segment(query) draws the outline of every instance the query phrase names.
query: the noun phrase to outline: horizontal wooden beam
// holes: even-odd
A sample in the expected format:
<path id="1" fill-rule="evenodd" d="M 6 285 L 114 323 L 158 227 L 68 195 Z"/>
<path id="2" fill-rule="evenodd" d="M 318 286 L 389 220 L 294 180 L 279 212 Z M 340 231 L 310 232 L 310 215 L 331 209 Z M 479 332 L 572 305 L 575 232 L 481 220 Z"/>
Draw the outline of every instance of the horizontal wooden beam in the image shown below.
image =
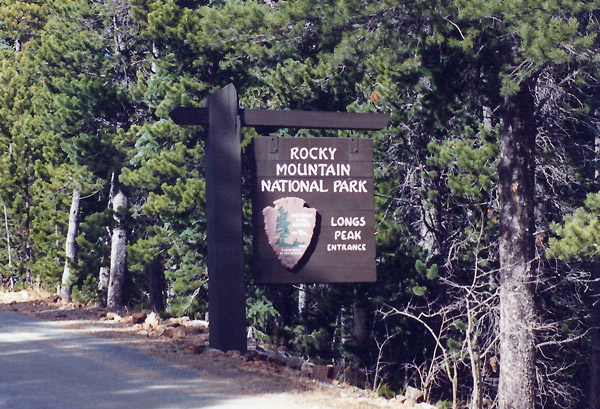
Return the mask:
<path id="1" fill-rule="evenodd" d="M 291 128 L 330 129 L 365 130 L 379 130 L 385 128 L 389 122 L 389 116 L 385 114 L 375 113 L 357 113 L 335 112 L 311 111 L 256 110 L 240 110 L 241 122 L 243 126 L 258 127 Z"/>
<path id="2" fill-rule="evenodd" d="M 305 111 L 263 110 L 250 110 L 238 109 L 241 125 L 247 127 L 290 128 L 365 130 L 379 130 L 385 128 L 390 120 L 388 115 L 380 113 L 353 113 L 339 112 Z M 208 108 L 178 107 L 170 112 L 170 116 L 177 125 L 208 125 Z"/>

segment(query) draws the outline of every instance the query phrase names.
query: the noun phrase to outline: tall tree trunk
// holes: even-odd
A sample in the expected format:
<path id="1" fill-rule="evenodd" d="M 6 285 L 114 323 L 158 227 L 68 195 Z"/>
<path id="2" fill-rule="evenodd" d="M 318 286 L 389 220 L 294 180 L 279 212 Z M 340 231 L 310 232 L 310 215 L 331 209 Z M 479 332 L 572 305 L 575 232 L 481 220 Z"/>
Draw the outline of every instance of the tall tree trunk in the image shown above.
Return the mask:
<path id="1" fill-rule="evenodd" d="M 26 283 L 32 283 L 31 274 L 31 264 L 33 260 L 33 247 L 31 241 L 31 226 L 32 222 L 31 209 L 32 198 L 30 192 L 29 182 L 27 179 L 25 186 L 25 227 L 24 225 L 25 233 L 25 253 L 24 257 L 25 261 L 23 268 L 25 269 Z"/>
<path id="2" fill-rule="evenodd" d="M 165 310 L 164 294 L 165 290 L 165 284 L 164 269 L 162 263 L 156 259 L 149 263 L 146 269 L 149 281 L 149 301 L 151 309 L 155 311 L 160 312 Z"/>
<path id="3" fill-rule="evenodd" d="M 67 234 L 65 246 L 65 263 L 62 276 L 61 285 L 61 297 L 64 302 L 70 302 L 73 283 L 74 281 L 74 274 L 72 267 L 76 260 L 76 239 L 79 221 L 80 196 L 80 192 L 78 188 L 74 188 L 72 194 L 72 200 L 69 214 L 69 218 Z"/>
<path id="4" fill-rule="evenodd" d="M 370 312 L 368 298 L 366 292 L 366 290 L 363 285 L 358 285 L 355 291 L 353 309 L 353 337 L 358 347 L 364 347 L 367 345 L 370 333 L 369 329 L 371 324 L 370 319 Z"/>
<path id="5" fill-rule="evenodd" d="M 596 260 L 593 265 L 592 270 L 592 286 L 591 319 L 591 340 L 590 373 L 589 398 L 589 409 L 600 409 L 600 326 L 600 261 Z M 600 191 L 600 122 L 595 122 L 595 168 L 594 183 L 596 191 Z"/>
<path id="6" fill-rule="evenodd" d="M 105 266 L 101 266 L 99 270 L 98 286 L 97 288 L 99 292 L 104 295 L 102 297 L 106 296 L 108 291 L 110 276 L 110 272 L 109 267 Z M 105 303 L 101 301 L 101 304 L 105 305 Z"/>
<path id="7" fill-rule="evenodd" d="M 501 113 L 501 126 L 499 138 L 500 158 L 498 166 L 499 187 L 500 235 L 499 241 L 500 263 L 500 353 L 501 359 L 499 389 L 499 409 L 535 408 L 535 348 L 534 329 L 536 315 L 533 290 L 534 268 L 533 262 L 535 254 L 534 243 L 534 170 L 535 126 L 533 96 L 525 84 L 517 95 L 505 98 Z"/>
<path id="8" fill-rule="evenodd" d="M 108 266 L 101 266 L 99 270 L 98 290 L 102 292 L 102 293 L 107 295 L 110 278 L 110 270 Z M 113 201 L 115 195 L 116 189 L 116 174 L 114 171 L 111 176 L 109 196 L 107 206 L 108 210 L 112 209 Z M 110 227 L 106 225 L 106 234 L 101 237 L 102 244 L 108 245 L 109 242 L 111 242 L 112 233 Z"/>
<path id="9" fill-rule="evenodd" d="M 127 196 L 119 189 L 113 200 L 113 206 L 115 225 L 112 232 L 111 246 L 110 275 L 107 300 L 107 307 L 111 309 L 120 309 L 123 305 L 123 294 L 124 284 L 127 266 L 127 232 L 125 226 L 125 214 L 127 210 Z"/>
<path id="10" fill-rule="evenodd" d="M 593 266 L 592 275 L 593 282 L 592 287 L 593 290 L 591 308 L 591 345 L 590 368 L 589 403 L 589 409 L 600 409 L 600 390 L 600 316 L 599 306 L 600 290 L 600 284 L 598 280 L 600 280 L 600 262 L 596 261 Z"/>
<path id="11" fill-rule="evenodd" d="M 172 283 L 167 281 L 166 286 L 165 308 L 165 311 L 168 313 L 172 312 L 173 302 L 174 299 L 176 294 L 175 293 L 173 289 Z M 205 318 L 208 322 L 208 311 L 206 316 Z"/>
<path id="12" fill-rule="evenodd" d="M 470 409 L 483 409 L 483 391 L 481 356 L 479 346 L 479 339 L 475 323 L 477 319 L 476 313 L 471 306 L 471 303 L 467 295 L 466 303 L 467 323 L 466 337 L 467 349 L 471 366 L 471 374 L 473 386 L 471 397 Z"/>
<path id="13" fill-rule="evenodd" d="M 4 220 L 5 227 L 6 233 L 7 251 L 8 259 L 8 266 L 9 270 L 12 269 L 12 256 L 11 241 L 11 237 L 8 218 L 8 212 L 7 207 L 5 202 L 3 202 Z"/>
<path id="14" fill-rule="evenodd" d="M 306 322 L 308 317 L 308 301 L 307 297 L 308 289 L 308 284 L 300 284 L 298 292 L 298 309 L 299 323 L 303 325 L 307 323 Z"/>

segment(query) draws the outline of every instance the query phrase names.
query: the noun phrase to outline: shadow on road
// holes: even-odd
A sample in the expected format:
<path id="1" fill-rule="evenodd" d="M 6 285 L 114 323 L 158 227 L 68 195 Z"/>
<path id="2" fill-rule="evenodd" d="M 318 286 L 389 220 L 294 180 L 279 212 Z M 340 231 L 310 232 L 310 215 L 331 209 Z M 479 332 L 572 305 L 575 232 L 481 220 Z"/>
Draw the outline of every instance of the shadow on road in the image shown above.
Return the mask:
<path id="1" fill-rule="evenodd" d="M 42 321 L 7 312 L 0 312 L 0 409 L 69 409 L 98 408 L 104 409 L 229 408 L 269 408 L 271 399 L 268 395 L 239 396 L 239 386 L 233 386 L 233 380 L 173 366 L 161 360 L 149 356 L 135 349 L 102 339 L 67 330 L 52 322 Z"/>

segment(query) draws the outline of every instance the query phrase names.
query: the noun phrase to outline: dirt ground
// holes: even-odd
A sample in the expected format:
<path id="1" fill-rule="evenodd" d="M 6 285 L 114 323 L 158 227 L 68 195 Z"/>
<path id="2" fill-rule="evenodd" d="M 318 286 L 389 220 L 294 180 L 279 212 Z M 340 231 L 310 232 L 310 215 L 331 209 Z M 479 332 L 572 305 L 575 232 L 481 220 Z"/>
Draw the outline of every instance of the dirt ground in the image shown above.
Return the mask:
<path id="1" fill-rule="evenodd" d="M 359 389 L 317 373 L 319 369 L 290 356 L 284 352 L 278 353 L 277 348 L 250 343 L 248 352 L 244 356 L 232 350 L 226 354 L 207 347 L 208 329 L 204 331 L 200 322 L 198 326 L 188 320 L 152 321 L 144 314 L 112 313 L 105 309 L 74 304 L 64 304 L 56 297 L 40 291 L 26 290 L 11 292 L 0 290 L 0 311 L 10 311 L 40 319 L 53 321 L 63 327 L 131 346 L 170 363 L 200 372 L 204 375 L 230 379 L 234 394 L 249 395 L 282 393 L 290 403 L 294 403 L 303 408 L 332 408 L 365 409 L 408 408 L 436 409 L 425 403 L 416 403 L 401 395 L 389 400 L 380 397 L 372 392 Z M 287 362 L 281 357 L 288 356 Z"/>

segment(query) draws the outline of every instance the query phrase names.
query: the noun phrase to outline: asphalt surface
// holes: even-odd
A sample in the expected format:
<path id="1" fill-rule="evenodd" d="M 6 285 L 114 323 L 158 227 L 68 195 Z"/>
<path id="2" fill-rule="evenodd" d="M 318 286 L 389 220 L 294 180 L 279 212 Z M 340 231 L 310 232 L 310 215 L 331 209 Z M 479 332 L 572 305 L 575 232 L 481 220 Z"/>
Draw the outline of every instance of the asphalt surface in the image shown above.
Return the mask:
<path id="1" fill-rule="evenodd" d="M 131 348 L 106 340 L 67 330 L 52 322 L 42 321 L 11 313 L 0 312 L 0 409 L 126 409 L 263 408 L 269 406 L 269 396 L 232 396 L 230 382 L 226 379 L 213 379 L 200 373 L 176 367 Z"/>

